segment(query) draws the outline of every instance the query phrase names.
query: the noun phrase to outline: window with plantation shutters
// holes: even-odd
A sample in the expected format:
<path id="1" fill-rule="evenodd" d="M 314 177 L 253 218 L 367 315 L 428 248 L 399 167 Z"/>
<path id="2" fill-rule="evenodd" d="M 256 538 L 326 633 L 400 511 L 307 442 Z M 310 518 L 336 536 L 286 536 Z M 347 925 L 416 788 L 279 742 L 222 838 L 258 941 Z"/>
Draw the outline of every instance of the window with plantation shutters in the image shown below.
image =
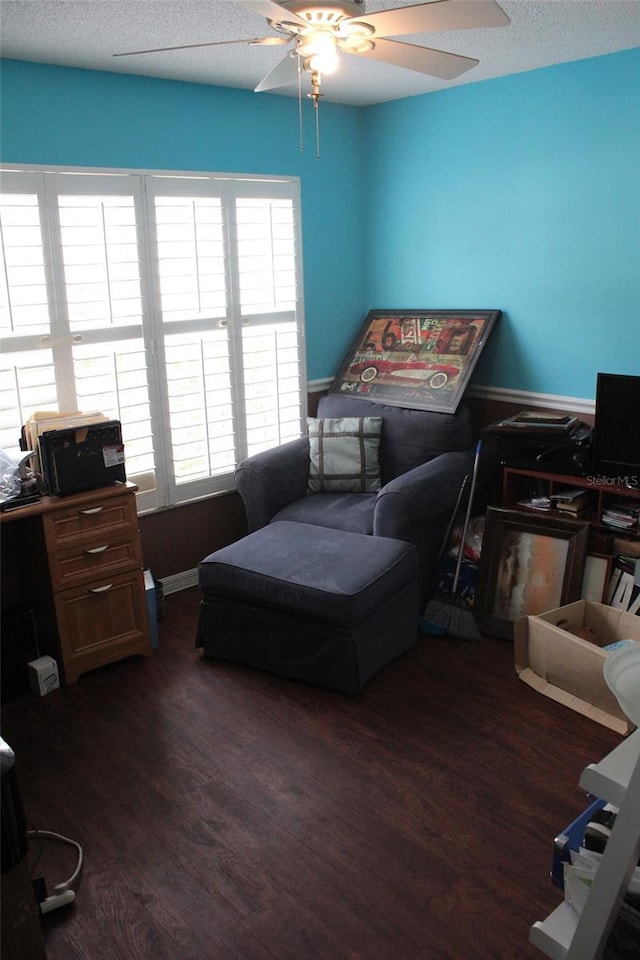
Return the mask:
<path id="1" fill-rule="evenodd" d="M 97 410 L 122 423 L 128 479 L 138 483 L 141 510 L 177 503 L 230 488 L 235 464 L 245 456 L 301 435 L 305 414 L 304 371 L 298 183 L 294 180 L 182 175 L 3 170 L 0 185 L 0 270 L 0 448 L 15 449 L 21 426 L 35 410 Z"/>

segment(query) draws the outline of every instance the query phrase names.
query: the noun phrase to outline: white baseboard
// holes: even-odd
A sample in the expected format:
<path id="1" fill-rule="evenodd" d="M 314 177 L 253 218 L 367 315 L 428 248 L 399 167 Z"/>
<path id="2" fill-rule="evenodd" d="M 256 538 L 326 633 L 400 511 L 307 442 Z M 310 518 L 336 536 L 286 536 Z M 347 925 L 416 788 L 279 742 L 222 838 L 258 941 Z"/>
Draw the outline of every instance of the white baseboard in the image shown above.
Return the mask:
<path id="1" fill-rule="evenodd" d="M 169 594 L 181 591 L 198 585 L 198 569 L 195 568 L 172 575 L 170 575 L 162 579 L 163 588 L 163 592 L 165 596 Z"/>

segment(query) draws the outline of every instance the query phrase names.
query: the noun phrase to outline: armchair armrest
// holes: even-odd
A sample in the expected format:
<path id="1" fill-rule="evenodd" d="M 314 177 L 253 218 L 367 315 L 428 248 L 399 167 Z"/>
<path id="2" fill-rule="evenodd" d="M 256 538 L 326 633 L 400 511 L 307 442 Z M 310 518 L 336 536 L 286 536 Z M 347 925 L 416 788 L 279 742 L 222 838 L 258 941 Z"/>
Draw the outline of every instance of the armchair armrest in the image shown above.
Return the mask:
<path id="1" fill-rule="evenodd" d="M 425 602 L 435 587 L 437 575 L 437 561 L 444 535 L 464 477 L 472 471 L 474 451 L 470 450 L 466 452 L 451 452 L 445 453 L 389 482 L 378 494 L 374 510 L 374 535 L 398 539 L 413 543 L 417 548 L 420 568 L 419 575 L 420 603 Z"/>
<path id="2" fill-rule="evenodd" d="M 274 515 L 290 503 L 306 495 L 309 470 L 309 441 L 307 437 L 302 437 L 244 460 L 237 466 L 234 476 L 236 487 L 244 502 L 247 515 L 248 531 L 252 532 L 268 524 Z"/>
<path id="3" fill-rule="evenodd" d="M 391 481 L 382 488 L 377 497 L 374 515 L 374 535 L 396 538 L 417 544 L 419 532 L 443 514 L 452 511 L 464 476 L 471 472 L 473 463 L 473 450 L 462 452 L 447 452 Z"/>

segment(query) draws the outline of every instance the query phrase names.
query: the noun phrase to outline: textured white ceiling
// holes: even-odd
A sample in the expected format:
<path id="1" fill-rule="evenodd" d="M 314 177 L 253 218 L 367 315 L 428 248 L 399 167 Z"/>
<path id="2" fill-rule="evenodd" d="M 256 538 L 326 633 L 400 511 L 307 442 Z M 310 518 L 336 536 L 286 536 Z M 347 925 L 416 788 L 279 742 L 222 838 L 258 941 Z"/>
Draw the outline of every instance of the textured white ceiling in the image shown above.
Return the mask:
<path id="1" fill-rule="evenodd" d="M 283 55 L 284 48 L 237 44 L 113 59 L 114 52 L 210 41 L 245 39 L 273 34 L 264 18 L 233 1 L 221 0 L 0 0 L 0 55 L 16 59 L 248 89 L 253 89 Z M 322 89 L 326 100 L 357 105 L 376 103 L 640 46 L 640 0 L 498 0 L 512 22 L 504 28 L 413 35 L 399 39 L 480 59 L 480 64 L 453 81 L 441 81 L 416 72 L 354 56 L 342 56 L 339 73 L 323 79 Z M 410 5 L 409 0 L 366 0 L 368 13 Z M 296 96 L 296 88 L 270 92 Z"/>

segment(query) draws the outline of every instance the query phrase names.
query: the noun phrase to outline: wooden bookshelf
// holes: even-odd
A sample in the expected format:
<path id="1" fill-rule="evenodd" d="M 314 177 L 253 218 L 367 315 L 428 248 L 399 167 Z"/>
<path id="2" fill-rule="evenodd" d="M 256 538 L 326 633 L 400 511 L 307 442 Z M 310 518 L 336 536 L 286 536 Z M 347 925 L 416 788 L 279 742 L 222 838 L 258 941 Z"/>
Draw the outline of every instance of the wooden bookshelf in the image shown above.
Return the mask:
<path id="1" fill-rule="evenodd" d="M 625 528 L 602 523 L 603 512 L 619 503 L 640 509 L 640 482 L 636 488 L 614 483 L 606 483 L 604 478 L 569 475 L 505 466 L 503 472 L 502 502 L 504 507 L 544 516 L 574 518 L 583 523 L 587 522 L 599 533 L 634 541 L 640 541 L 640 530 L 637 518 L 633 528 Z M 583 489 L 591 494 L 589 506 L 577 515 L 567 511 L 557 509 L 539 510 L 523 507 L 520 502 L 534 498 L 549 497 L 567 489 Z"/>

